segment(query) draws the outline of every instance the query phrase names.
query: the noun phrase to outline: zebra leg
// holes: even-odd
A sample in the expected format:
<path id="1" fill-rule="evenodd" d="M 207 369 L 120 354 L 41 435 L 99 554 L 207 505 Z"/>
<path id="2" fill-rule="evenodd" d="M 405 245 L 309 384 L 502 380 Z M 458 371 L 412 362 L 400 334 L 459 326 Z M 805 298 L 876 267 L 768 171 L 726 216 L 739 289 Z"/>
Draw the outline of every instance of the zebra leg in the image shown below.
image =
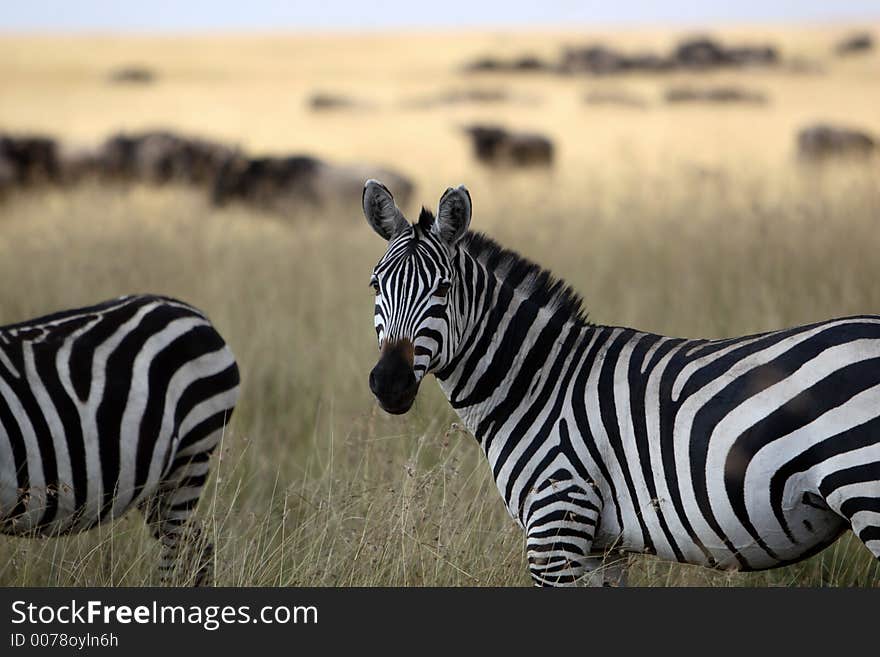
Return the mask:
<path id="1" fill-rule="evenodd" d="M 817 508 L 826 507 L 844 519 L 850 526 L 854 534 L 860 539 L 876 558 L 880 559 L 880 460 L 873 461 L 837 470 L 828 474 L 821 480 L 817 494 L 810 492 L 804 493 L 804 503 Z"/>
<path id="2" fill-rule="evenodd" d="M 178 455 L 171 468 L 165 484 L 145 506 L 147 521 L 153 530 L 154 535 L 162 544 L 160 567 L 162 585 L 169 585 L 179 582 L 187 585 L 198 586 L 210 586 L 213 567 L 213 545 L 204 535 L 200 523 L 191 517 L 197 505 L 209 471 L 210 451 L 189 455 Z"/>
<path id="3" fill-rule="evenodd" d="M 880 559 L 880 497 L 855 496 L 847 499 L 840 504 L 840 512 L 849 522 L 853 532 L 865 545 L 877 559 Z"/>
<path id="4" fill-rule="evenodd" d="M 530 573 L 537 586 L 569 586 L 594 583 L 584 579 L 585 575 L 601 568 L 603 564 L 602 559 L 590 556 L 594 536 L 598 521 L 601 502 L 592 487 L 570 480 L 549 480 L 536 488 L 527 503 L 526 534 L 527 554 Z"/>

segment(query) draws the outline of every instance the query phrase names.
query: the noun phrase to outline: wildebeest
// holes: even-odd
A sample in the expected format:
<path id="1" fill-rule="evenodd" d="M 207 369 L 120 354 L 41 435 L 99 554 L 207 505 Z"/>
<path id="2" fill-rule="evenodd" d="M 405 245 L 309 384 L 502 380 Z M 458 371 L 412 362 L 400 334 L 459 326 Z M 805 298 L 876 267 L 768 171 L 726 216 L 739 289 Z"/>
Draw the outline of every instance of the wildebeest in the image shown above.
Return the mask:
<path id="1" fill-rule="evenodd" d="M 211 199 L 215 205 L 222 206 L 234 201 L 244 202 L 264 209 L 284 212 L 301 204 L 317 205 L 354 203 L 360 201 L 363 179 L 378 175 L 386 176 L 400 184 L 403 191 L 402 200 L 404 204 L 413 190 L 413 184 L 401 174 L 381 168 L 363 165 L 339 166 L 330 164 L 310 156 L 291 156 L 283 157 L 234 158 L 226 162 L 213 182 Z"/>
<path id="2" fill-rule="evenodd" d="M 549 138 L 535 133 L 513 132 L 499 126 L 491 125 L 472 125 L 463 128 L 471 139 L 474 155 L 478 161 L 491 165 L 509 165 L 521 167 L 532 166 L 552 166 L 554 154 L 554 145 Z"/>
<path id="3" fill-rule="evenodd" d="M 156 76 L 154 72 L 148 68 L 136 65 L 132 65 L 119 68 L 111 71 L 108 77 L 109 82 L 113 83 L 130 84 L 147 84 L 151 83 L 155 80 Z"/>
<path id="4" fill-rule="evenodd" d="M 0 135 L 0 187 L 26 186 L 41 183 L 58 181 L 60 176 L 57 142 L 50 137 L 39 135 Z"/>
<path id="5" fill-rule="evenodd" d="M 60 171 L 60 182 L 66 185 L 77 184 L 89 179 L 97 179 L 101 174 L 102 169 L 101 162 L 101 152 L 100 148 L 60 143 L 58 150 L 58 164 Z"/>
<path id="6" fill-rule="evenodd" d="M 872 50 L 874 45 L 873 36 L 868 32 L 861 32 L 848 35 L 839 41 L 835 46 L 835 52 L 839 55 L 848 55 L 860 53 L 866 53 Z"/>
<path id="7" fill-rule="evenodd" d="M 491 56 L 486 56 L 480 57 L 464 66 L 464 70 L 468 72 L 529 72 L 550 70 L 555 67 L 533 54 L 524 54 L 508 59 L 504 59 Z"/>
<path id="8" fill-rule="evenodd" d="M 646 52 L 631 54 L 626 54 L 603 45 L 593 45 L 585 47 L 568 48 L 563 51 L 559 69 L 565 73 L 587 73 L 597 75 L 606 75 L 630 72 L 662 72 L 672 70 L 675 66 L 675 62 L 669 57 Z"/>
<path id="9" fill-rule="evenodd" d="M 647 52 L 642 52 L 627 56 L 626 62 L 630 70 L 652 73 L 669 71 L 675 69 L 675 61 L 668 56 Z"/>
<path id="10" fill-rule="evenodd" d="M 149 131 L 135 134 L 120 133 L 112 136 L 105 141 L 97 156 L 100 172 L 104 177 L 161 184 L 172 182 L 192 184 L 203 184 L 212 182 L 222 167 L 228 160 L 236 158 L 240 153 L 237 149 L 221 144 L 197 138 L 185 137 L 166 131 Z"/>
<path id="11" fill-rule="evenodd" d="M 527 100 L 527 97 L 515 97 L 503 89 L 487 88 L 473 88 L 469 89 L 453 89 L 433 95 L 429 95 L 410 99 L 401 103 L 406 107 L 426 109 L 438 106 L 465 104 L 481 104 L 500 103 L 515 100 Z"/>
<path id="12" fill-rule="evenodd" d="M 757 65 L 776 65 L 780 59 L 776 48 L 770 45 L 752 46 L 727 46 L 710 37 L 694 37 L 683 40 L 668 54 L 659 54 L 647 52 L 632 54 L 625 53 L 604 45 L 591 45 L 583 47 L 569 47 L 563 51 L 559 67 L 560 71 L 568 73 L 586 73 L 598 75 L 605 75 L 632 72 L 643 72 L 652 73 L 683 69 L 690 70 L 706 70 Z"/>
<path id="13" fill-rule="evenodd" d="M 233 200 L 240 201 L 266 207 L 273 206 L 281 195 L 297 196 L 306 201 L 317 202 L 317 198 L 311 188 L 321 164 L 316 158 L 305 156 L 281 157 L 236 158 L 226 161 L 213 181 L 211 201 L 216 205 L 224 205 Z"/>
<path id="14" fill-rule="evenodd" d="M 878 142 L 876 138 L 865 132 L 855 128 L 825 124 L 815 124 L 804 128 L 797 134 L 797 143 L 798 153 L 802 160 L 817 161 L 833 157 L 839 157 L 860 158 L 869 156 L 878 149 Z"/>
<path id="15" fill-rule="evenodd" d="M 686 86 L 669 88 L 665 95 L 666 101 L 670 103 L 690 103 L 688 102 L 723 104 L 733 103 L 766 104 L 767 96 L 761 92 L 732 86 L 723 86 L 702 88 Z"/>
<path id="16" fill-rule="evenodd" d="M 11 163 L 4 158 L 0 156 L 0 194 L 14 187 L 16 172 Z"/>
<path id="17" fill-rule="evenodd" d="M 266 210 L 288 213 L 293 206 L 304 204 L 316 206 L 359 202 L 364 178 L 380 177 L 394 182 L 404 203 L 414 188 L 412 182 L 398 172 L 365 164 L 336 165 L 305 155 L 250 157 L 237 148 L 204 139 L 158 130 L 138 133 L 120 133 L 111 136 L 96 148 L 62 147 L 49 137 L 0 135 L 0 192 L 44 182 L 56 184 L 73 184 L 92 178 L 103 182 L 189 185 L 207 191 L 212 203 L 219 206 L 236 200 Z"/>
<path id="18" fill-rule="evenodd" d="M 673 57 L 680 68 L 702 69 L 756 65 L 770 65 L 778 63 L 779 57 L 777 50 L 772 46 L 767 45 L 759 46 L 741 46 L 729 47 L 709 37 L 694 37 L 680 42 L 676 48 Z"/>
<path id="19" fill-rule="evenodd" d="M 540 71 L 549 68 L 551 68 L 541 59 L 535 55 L 527 54 L 515 58 L 512 63 L 512 69 L 519 71 Z"/>
<path id="20" fill-rule="evenodd" d="M 560 69 L 569 73 L 589 73 L 599 75 L 605 75 L 632 70 L 631 62 L 627 56 L 608 47 L 600 45 L 593 45 L 588 47 L 578 48 L 568 48 L 563 52 Z"/>
<path id="21" fill-rule="evenodd" d="M 317 92 L 310 96 L 308 100 L 308 107 L 313 111 L 356 109 L 364 109 L 369 107 L 368 105 L 350 97 L 333 93 Z"/>

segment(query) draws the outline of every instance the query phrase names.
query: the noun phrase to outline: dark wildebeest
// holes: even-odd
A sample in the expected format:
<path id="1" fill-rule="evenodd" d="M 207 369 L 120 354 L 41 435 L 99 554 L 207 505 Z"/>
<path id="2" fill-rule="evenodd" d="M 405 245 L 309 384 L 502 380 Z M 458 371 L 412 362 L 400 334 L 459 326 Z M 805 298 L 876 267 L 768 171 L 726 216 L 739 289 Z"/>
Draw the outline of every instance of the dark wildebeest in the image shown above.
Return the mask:
<path id="1" fill-rule="evenodd" d="M 238 158 L 227 161 L 214 181 L 212 192 L 212 203 L 221 206 L 233 201 L 239 201 L 265 209 L 284 212 L 299 205 L 321 206 L 334 203 L 345 204 L 359 202 L 364 179 L 380 175 L 393 179 L 403 191 L 402 202 L 413 192 L 413 184 L 400 174 L 376 167 L 363 165 L 341 166 L 332 165 L 310 156 Z"/>
<path id="2" fill-rule="evenodd" d="M 631 62 L 627 56 L 603 45 L 593 45 L 588 47 L 568 48 L 563 51 L 560 70 L 567 73 L 589 73 L 599 75 L 605 75 L 623 72 L 631 69 Z"/>
<path id="3" fill-rule="evenodd" d="M 291 156 L 230 159 L 224 164 L 213 181 L 212 190 L 212 200 L 215 205 L 224 205 L 229 202 L 235 200 L 263 207 L 271 207 L 283 196 L 297 196 L 302 200 L 315 203 L 318 199 L 313 192 L 313 182 L 320 166 L 320 160 L 307 156 Z"/>
<path id="4" fill-rule="evenodd" d="M 5 187 L 24 186 L 49 182 L 57 182 L 59 178 L 58 148 L 54 139 L 44 136 L 30 135 L 24 136 L 0 135 L 0 179 L 5 180 Z"/>
<path id="5" fill-rule="evenodd" d="M 669 55 L 647 52 L 627 54 L 603 45 L 594 45 L 564 49 L 559 69 L 568 73 L 588 73 L 598 75 L 606 75 L 633 72 L 657 73 L 679 69 L 692 69 L 707 70 L 719 68 L 758 65 L 772 65 L 778 63 L 779 58 L 777 50 L 771 46 L 741 46 L 729 47 L 709 37 L 697 37 L 682 40 Z"/>
<path id="6" fill-rule="evenodd" d="M 0 154 L 0 194 L 14 187 L 16 172 L 12 165 L 13 164 Z"/>
<path id="7" fill-rule="evenodd" d="M 152 131 L 136 134 L 118 134 L 110 137 L 101 148 L 97 156 L 100 171 L 107 178 L 162 184 L 172 182 L 191 184 L 209 184 L 214 180 L 226 162 L 238 156 L 238 151 L 228 146 L 196 138 L 186 137 L 163 131 Z"/>
<path id="8" fill-rule="evenodd" d="M 131 84 L 148 84 L 153 82 L 156 76 L 153 71 L 145 67 L 133 65 L 116 69 L 110 72 L 108 76 L 108 81 L 112 83 Z"/>
<path id="9" fill-rule="evenodd" d="M 779 57 L 777 50 L 771 46 L 750 46 L 728 47 L 708 37 L 696 37 L 682 41 L 676 48 L 673 57 L 680 68 L 705 69 L 758 65 L 772 65 L 778 63 Z"/>
<path id="10" fill-rule="evenodd" d="M 313 111 L 336 110 L 371 109 L 369 104 L 347 96 L 336 94 L 319 92 L 312 95 L 308 100 L 308 106 Z"/>
<path id="11" fill-rule="evenodd" d="M 856 33 L 851 34 L 838 42 L 835 47 L 835 51 L 837 55 L 847 55 L 870 52 L 873 48 L 874 44 L 873 36 L 867 32 Z"/>
<path id="12" fill-rule="evenodd" d="M 486 125 L 474 125 L 465 128 L 465 132 L 470 136 L 475 157 L 481 162 L 491 165 L 509 165 L 521 167 L 532 166 L 552 166 L 554 154 L 553 142 L 547 137 L 532 133 L 512 132 L 498 126 Z"/>
<path id="13" fill-rule="evenodd" d="M 832 157 L 868 157 L 878 149 L 878 142 L 874 137 L 862 131 L 847 127 L 835 126 L 824 124 L 816 124 L 802 129 L 797 136 L 798 154 L 803 160 L 816 161 Z"/>
<path id="14" fill-rule="evenodd" d="M 547 71 L 551 70 L 555 67 L 536 56 L 531 54 L 523 54 L 508 60 L 502 59 L 490 56 L 481 57 L 465 65 L 463 69 L 467 72 L 524 72 Z"/>

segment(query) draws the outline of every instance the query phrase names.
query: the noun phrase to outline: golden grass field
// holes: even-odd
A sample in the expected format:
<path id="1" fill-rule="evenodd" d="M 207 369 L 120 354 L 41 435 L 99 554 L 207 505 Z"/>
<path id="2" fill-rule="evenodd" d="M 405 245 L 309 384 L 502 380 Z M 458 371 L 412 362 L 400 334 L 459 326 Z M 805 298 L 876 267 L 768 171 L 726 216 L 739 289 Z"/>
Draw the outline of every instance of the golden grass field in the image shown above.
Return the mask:
<path id="1" fill-rule="evenodd" d="M 805 169 L 794 160 L 794 133 L 816 119 L 852 124 L 880 135 L 880 53 L 836 59 L 830 49 L 845 28 L 742 28 L 712 31 L 726 41 L 773 42 L 786 58 L 805 57 L 825 69 L 812 75 L 783 69 L 647 76 L 463 75 L 460 66 L 478 55 L 531 53 L 551 57 L 564 45 L 600 40 L 614 46 L 666 48 L 685 33 L 668 30 L 626 31 L 142 37 L 3 36 L 0 40 L 0 131 L 50 133 L 72 144 L 93 145 L 114 130 L 164 127 L 239 144 L 254 153 L 308 153 L 337 162 L 372 162 L 397 169 L 415 178 L 417 202 L 434 207 L 446 186 L 465 182 L 475 204 L 473 226 L 548 267 L 582 292 L 593 320 L 683 336 L 718 337 L 772 329 L 845 314 L 880 311 L 880 161 Z M 204 309 L 227 339 L 240 363 L 244 390 L 199 510 L 217 544 L 216 582 L 221 585 L 528 585 L 521 532 L 507 515 L 476 442 L 462 429 L 435 384 L 427 382 L 411 414 L 393 419 L 377 409 L 366 384 L 376 353 L 369 274 L 384 245 L 364 222 L 357 199 L 345 199 L 332 211 L 299 210 L 284 218 L 237 207 L 216 211 L 194 190 L 85 186 L 15 194 L 0 205 L 0 324 L 128 293 L 149 291 L 180 297 Z M 72 538 L 35 540 L 0 537 L 0 585 L 142 585 L 156 582 L 157 547 L 136 511 L 115 524 Z M 880 585 L 880 567 L 858 541 L 849 537 L 804 564 L 758 574 L 722 573 L 633 557 L 632 585 Z M 476 165 L 457 126 L 478 119 L 549 133 L 558 146 L 553 172 L 490 172 Z M 665 87 L 677 82 L 731 83 L 767 93 L 766 106 L 676 107 L 662 102 Z M 508 90 L 523 102 L 416 109 L 409 100 L 471 87 Z M 372 106 L 361 111 L 310 112 L 306 100 L 316 91 L 348 95 Z M 645 98 L 645 109 L 587 106 L 581 97 L 593 90 L 622 90 Z M 108 85 L 107 72 L 126 63 L 154 68 L 158 81 L 145 87 Z"/>

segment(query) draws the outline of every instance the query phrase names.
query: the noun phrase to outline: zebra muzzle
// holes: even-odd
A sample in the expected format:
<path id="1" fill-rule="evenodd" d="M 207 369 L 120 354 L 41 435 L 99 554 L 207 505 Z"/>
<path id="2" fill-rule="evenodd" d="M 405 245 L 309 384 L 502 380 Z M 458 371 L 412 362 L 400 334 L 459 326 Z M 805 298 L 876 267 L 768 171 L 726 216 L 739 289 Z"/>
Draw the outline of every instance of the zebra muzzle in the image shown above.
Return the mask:
<path id="1" fill-rule="evenodd" d="M 414 346 L 410 340 L 399 340 L 383 342 L 380 359 L 369 375 L 369 382 L 370 388 L 383 410 L 392 414 L 404 414 L 411 408 L 418 391 L 419 383 L 413 371 L 414 355 Z"/>

